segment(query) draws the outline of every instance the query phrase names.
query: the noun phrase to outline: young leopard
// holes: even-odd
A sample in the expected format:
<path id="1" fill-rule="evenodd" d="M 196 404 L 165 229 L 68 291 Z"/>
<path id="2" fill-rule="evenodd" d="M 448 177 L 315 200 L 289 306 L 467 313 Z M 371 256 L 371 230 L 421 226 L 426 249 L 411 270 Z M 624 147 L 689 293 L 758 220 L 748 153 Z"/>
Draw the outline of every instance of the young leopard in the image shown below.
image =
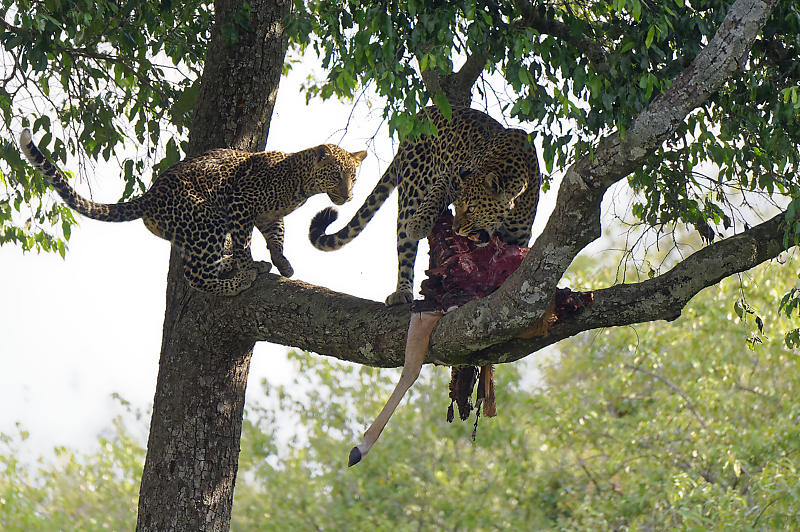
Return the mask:
<path id="1" fill-rule="evenodd" d="M 146 227 L 157 236 L 168 240 L 182 251 L 185 278 L 195 289 L 215 295 L 233 296 L 250 287 L 259 271 L 269 271 L 271 264 L 254 262 L 249 248 L 254 226 L 264 235 L 272 260 L 282 275 L 290 277 L 294 271 L 283 253 L 283 217 L 303 204 L 309 197 L 324 192 L 339 206 L 351 199 L 356 169 L 366 156 L 366 151 L 350 153 L 334 145 L 326 144 L 295 153 L 267 152 L 253 153 L 227 149 L 215 149 L 177 163 L 160 174 L 145 195 L 127 202 L 114 204 L 96 203 L 79 196 L 62 174 L 41 152 L 31 139 L 30 131 L 25 129 L 20 138 L 22 151 L 37 170 L 41 172 L 68 205 L 80 213 L 96 220 L 120 222 L 142 218 Z"/>
<path id="2" fill-rule="evenodd" d="M 435 106 L 422 111 L 431 118 L 439 134 L 401 143 L 394 159 L 371 193 L 346 227 L 333 234 L 325 234 L 325 230 L 337 217 L 336 209 L 328 208 L 319 212 L 312 220 L 309 233 L 310 240 L 316 248 L 326 251 L 338 249 L 349 242 L 361 232 L 396 186 L 398 190 L 397 249 L 398 259 L 398 275 L 396 291 L 386 299 L 388 306 L 412 301 L 413 271 L 419 241 L 430 233 L 437 217 L 451 202 L 455 205 L 454 232 L 486 244 L 493 233 L 498 232 L 506 243 L 523 246 L 528 244 L 538 202 L 541 179 L 535 150 L 525 131 L 514 129 L 507 129 L 486 114 L 470 108 L 453 108 L 451 121 L 446 120 Z"/>

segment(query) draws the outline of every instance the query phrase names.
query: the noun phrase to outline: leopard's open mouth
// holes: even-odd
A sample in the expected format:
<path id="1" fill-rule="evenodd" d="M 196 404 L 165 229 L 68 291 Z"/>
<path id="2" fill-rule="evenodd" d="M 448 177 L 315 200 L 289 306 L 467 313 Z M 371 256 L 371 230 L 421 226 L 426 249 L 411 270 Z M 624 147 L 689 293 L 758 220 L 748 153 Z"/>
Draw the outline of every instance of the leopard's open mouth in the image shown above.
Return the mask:
<path id="1" fill-rule="evenodd" d="M 468 237 L 468 239 L 476 243 L 477 245 L 482 246 L 487 245 L 489 242 L 491 237 L 487 231 L 483 229 L 482 229 L 470 234 Z"/>

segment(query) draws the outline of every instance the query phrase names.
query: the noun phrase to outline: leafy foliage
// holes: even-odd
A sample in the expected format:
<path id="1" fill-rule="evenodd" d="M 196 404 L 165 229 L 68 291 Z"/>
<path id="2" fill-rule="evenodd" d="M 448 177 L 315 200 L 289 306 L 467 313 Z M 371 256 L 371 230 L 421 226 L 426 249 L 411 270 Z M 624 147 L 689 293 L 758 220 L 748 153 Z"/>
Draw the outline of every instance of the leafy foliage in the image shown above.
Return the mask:
<path id="1" fill-rule="evenodd" d="M 47 460 L 40 458 L 36 469 L 17 458 L 29 435 L 21 428 L 16 435 L 0 434 L 0 528 L 5 531 L 16 532 L 67 530 L 97 531 L 104 530 L 134 530 L 136 523 L 136 510 L 140 477 L 145 451 L 139 441 L 128 432 L 121 417 L 117 417 L 109 436 L 102 436 L 98 439 L 99 449 L 95 454 L 81 455 L 63 447 L 54 448 L 53 456 Z"/>
<path id="2" fill-rule="evenodd" d="M 800 520 L 800 474 L 797 457 L 800 450 L 800 357 L 782 343 L 783 331 L 800 326 L 799 318 L 767 310 L 798 267 L 796 256 L 785 265 L 766 264 L 743 277 L 734 276 L 696 296 L 676 322 L 589 332 L 561 344 L 562 354 L 542 360 L 536 374 L 525 364 L 500 365 L 497 370 L 498 418 L 480 420 L 476 442 L 471 441 L 472 422 L 446 424 L 448 371 L 428 366 L 370 455 L 355 468 L 345 468 L 347 452 L 390 392 L 398 372 L 346 365 L 306 354 L 290 354 L 298 372 L 289 387 L 263 385 L 264 396 L 246 409 L 232 530 L 417 530 L 421 529 L 506 530 L 554 529 L 565 530 L 783 530 Z M 143 449 L 118 422 L 112 436 L 102 439 L 99 452 L 81 458 L 61 448 L 34 472 L 14 457 L 23 440 L 4 436 L 0 463 L 0 526 L 3 530 L 132 529 Z M 573 278 L 615 276 L 613 269 L 598 271 L 572 271 Z M 743 295 L 748 309 L 739 320 L 729 302 Z M 743 349 L 741 340 L 757 333 L 763 341 L 752 350 Z M 764 318 L 760 328 L 752 317 L 756 313 Z"/>
<path id="3" fill-rule="evenodd" d="M 432 98 L 442 108 L 441 94 L 432 95 L 421 79 L 424 71 L 433 70 L 446 77 L 467 57 L 480 57 L 488 77 L 476 88 L 487 104 L 497 100 L 505 110 L 541 133 L 545 168 L 549 173 L 590 152 L 599 138 L 615 129 L 624 135 L 635 116 L 664 91 L 717 30 L 731 3 L 718 0 L 647 2 L 637 0 L 540 2 L 512 2 L 395 0 L 378 4 L 353 0 L 344 3 L 319 0 L 297 1 L 297 16 L 289 26 L 294 41 L 302 47 L 310 46 L 321 56 L 328 77 L 307 87 L 309 96 L 353 96 L 362 87 L 370 87 L 387 100 L 390 127 L 402 136 L 428 133 L 429 124 L 415 122 L 412 116 Z M 632 189 L 640 194 L 633 214 L 654 228 L 676 223 L 690 224 L 712 239 L 716 233 L 752 223 L 752 216 L 739 207 L 743 193 L 795 198 L 800 194 L 796 175 L 800 161 L 800 64 L 795 60 L 800 54 L 800 2 L 780 2 L 752 51 L 747 67 L 699 110 L 639 169 L 628 178 Z M 798 232 L 791 218 L 787 236 L 797 239 Z"/>
<path id="4" fill-rule="evenodd" d="M 177 143 L 168 136 L 186 131 L 197 94 L 197 79 L 209 40 L 211 15 L 206 3 L 86 1 L 80 0 L 49 0 L 43 2 L 0 0 L 3 17 L 0 26 L 0 57 L 4 73 L 0 90 L 0 111 L 5 125 L 0 135 L 2 158 L 0 180 L 5 190 L 0 193 L 0 243 L 13 242 L 26 249 L 62 252 L 75 220 L 65 207 L 45 200 L 46 183 L 21 159 L 15 143 L 21 129 L 29 126 L 55 161 L 66 162 L 68 156 L 83 155 L 95 161 L 117 158 L 126 185 L 121 197 L 128 198 L 144 187 L 142 175 L 154 159 L 156 171 L 180 159 Z M 138 154 L 120 150 L 136 145 Z"/>
<path id="5" fill-rule="evenodd" d="M 796 176 L 800 159 L 800 103 L 795 95 L 800 87 L 800 65 L 793 59 L 800 50 L 800 4 L 793 2 L 781 2 L 752 50 L 747 68 L 732 79 L 682 126 L 674 139 L 656 151 L 645 166 L 636 172 L 630 180 L 634 188 L 642 191 L 647 201 L 642 206 L 642 218 L 652 225 L 679 221 L 697 226 L 706 223 L 723 226 L 727 229 L 738 220 L 745 222 L 738 214 L 739 197 L 749 192 L 760 192 L 767 196 L 780 195 L 797 198 L 800 192 Z M 707 176 L 698 168 L 703 163 L 713 163 L 716 175 Z M 704 31 L 690 20 L 681 20 L 678 24 L 688 24 L 690 31 Z M 787 234 L 796 239 L 799 232 L 789 224 Z M 793 212 L 790 222 L 797 219 Z"/>

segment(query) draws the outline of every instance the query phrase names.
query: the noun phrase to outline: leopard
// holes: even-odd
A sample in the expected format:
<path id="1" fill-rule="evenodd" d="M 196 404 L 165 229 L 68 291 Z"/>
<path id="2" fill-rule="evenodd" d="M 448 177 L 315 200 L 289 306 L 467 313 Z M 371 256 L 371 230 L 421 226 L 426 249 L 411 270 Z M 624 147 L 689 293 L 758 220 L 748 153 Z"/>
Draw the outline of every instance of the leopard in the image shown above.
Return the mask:
<path id="1" fill-rule="evenodd" d="M 33 166 L 56 191 L 69 207 L 88 218 L 102 221 L 121 222 L 142 219 L 146 228 L 157 236 L 167 240 L 180 251 L 184 277 L 192 288 L 216 296 L 234 296 L 249 288 L 260 273 L 269 272 L 273 264 L 253 260 L 250 248 L 254 227 L 263 235 L 272 261 L 282 276 L 291 277 L 295 271 L 283 253 L 284 235 L 283 217 L 303 205 L 310 196 L 325 193 L 336 206 L 352 200 L 357 168 L 368 154 L 365 150 L 351 153 L 336 145 L 324 144 L 293 153 L 274 151 L 250 152 L 232 149 L 213 149 L 181 160 L 159 174 L 144 194 L 129 201 L 112 204 L 97 203 L 79 195 L 69 183 L 64 175 L 41 151 L 33 141 L 30 130 L 25 128 L 20 137 L 21 150 Z"/>
<path id="2" fill-rule="evenodd" d="M 398 192 L 398 211 L 396 232 L 398 269 L 396 290 L 386 298 L 386 305 L 397 305 L 411 302 L 414 270 L 419 241 L 430 234 L 438 216 L 452 204 L 455 212 L 452 224 L 454 232 L 484 246 L 495 233 L 507 244 L 526 246 L 530 240 L 542 181 L 536 150 L 527 132 L 521 129 L 507 128 L 484 112 L 468 107 L 452 107 L 448 117 L 436 106 L 430 106 L 417 113 L 417 120 L 430 119 L 436 133 L 401 142 L 394 158 L 361 206 L 346 226 L 331 235 L 325 231 L 338 218 L 338 211 L 332 207 L 319 211 L 312 220 L 309 230 L 309 239 L 314 247 L 323 251 L 336 250 L 353 240 L 367 225 L 395 188 Z"/>

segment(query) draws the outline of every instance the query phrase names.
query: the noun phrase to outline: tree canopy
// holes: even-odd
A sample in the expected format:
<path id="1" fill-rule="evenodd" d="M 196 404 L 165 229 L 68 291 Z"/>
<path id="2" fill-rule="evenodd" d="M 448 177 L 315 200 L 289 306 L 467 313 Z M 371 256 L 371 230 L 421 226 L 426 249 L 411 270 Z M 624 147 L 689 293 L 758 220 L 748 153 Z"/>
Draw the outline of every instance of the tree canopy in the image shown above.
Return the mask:
<path id="1" fill-rule="evenodd" d="M 40 145 L 47 149 L 55 162 L 65 164 L 70 156 L 81 155 L 80 162 L 117 159 L 125 182 L 123 200 L 141 191 L 149 182 L 145 169 L 163 170 L 181 158 L 181 133 L 186 134 L 197 95 L 196 80 L 202 68 L 210 34 L 211 8 L 207 3 L 126 3 L 70 1 L 36 2 L 3 0 L 0 4 L 4 14 L 0 22 L 3 74 L 0 89 L 0 111 L 3 117 L 2 138 L 4 167 L 0 167 L 4 191 L 0 193 L 0 244 L 13 242 L 26 249 L 63 252 L 75 220 L 69 209 L 62 204 L 42 201 L 47 189 L 44 181 L 23 162 L 15 145 L 21 128 L 30 126 Z"/>
<path id="2" fill-rule="evenodd" d="M 462 98 L 463 86 L 474 88 L 483 101 L 500 103 L 504 112 L 530 125 L 542 142 L 546 170 L 563 169 L 580 157 L 592 152 L 602 137 L 617 129 L 623 137 L 637 116 L 669 88 L 719 29 L 731 3 L 716 0 L 686 3 L 682 0 L 647 2 L 619 0 L 611 2 L 428 2 L 409 0 L 385 3 L 308 1 L 301 4 L 289 28 L 298 44 L 312 47 L 321 57 L 328 77 L 308 87 L 309 95 L 351 97 L 366 87 L 386 98 L 391 125 L 402 136 L 423 131 L 412 116 L 431 99 L 443 109 L 449 105 L 444 96 Z M 702 232 L 733 229 L 747 220 L 734 199 L 744 192 L 797 196 L 797 181 L 800 97 L 800 66 L 795 59 L 800 51 L 800 8 L 796 2 L 780 2 L 736 72 L 683 121 L 627 178 L 638 197 L 632 212 L 641 221 L 660 230 L 675 223 L 696 225 Z M 708 176 L 699 165 L 712 162 L 718 171 Z"/>

